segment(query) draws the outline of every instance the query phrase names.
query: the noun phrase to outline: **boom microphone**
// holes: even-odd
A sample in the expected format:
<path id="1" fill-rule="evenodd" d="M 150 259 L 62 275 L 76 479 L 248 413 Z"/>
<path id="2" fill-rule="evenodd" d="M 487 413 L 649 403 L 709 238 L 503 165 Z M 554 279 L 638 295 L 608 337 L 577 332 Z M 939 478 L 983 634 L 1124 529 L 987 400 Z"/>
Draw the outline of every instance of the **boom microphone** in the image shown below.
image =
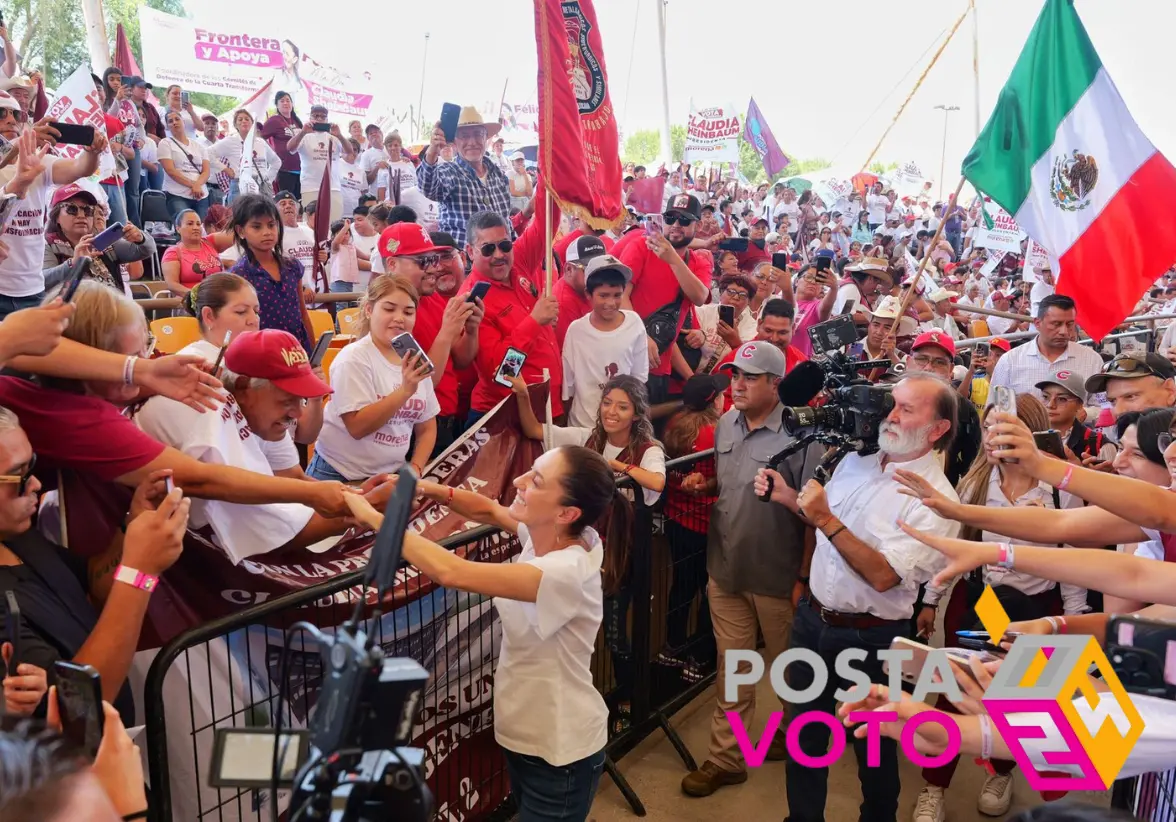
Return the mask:
<path id="1" fill-rule="evenodd" d="M 805 405 L 815 398 L 822 389 L 825 382 L 825 374 L 821 366 L 811 361 L 803 361 L 795 366 L 780 382 L 778 386 L 778 395 L 782 404 L 788 407 L 796 407 Z"/>

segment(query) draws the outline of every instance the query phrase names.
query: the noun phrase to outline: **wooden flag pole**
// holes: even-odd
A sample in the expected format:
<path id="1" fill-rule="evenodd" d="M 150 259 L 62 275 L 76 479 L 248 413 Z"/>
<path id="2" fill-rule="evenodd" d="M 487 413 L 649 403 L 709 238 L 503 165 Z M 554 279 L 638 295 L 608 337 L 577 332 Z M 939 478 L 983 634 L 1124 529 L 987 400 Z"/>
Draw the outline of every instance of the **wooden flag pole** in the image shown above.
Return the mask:
<path id="1" fill-rule="evenodd" d="M 897 315 L 887 334 L 888 337 L 895 337 L 899 325 L 915 295 L 918 284 L 929 260 L 930 253 L 926 253 L 920 263 L 919 267 L 911 282 L 911 286 L 902 301 Z M 962 175 L 949 201 L 944 213 L 946 215 L 950 214 L 954 208 L 966 179 Z M 942 236 L 946 220 L 946 216 L 940 222 L 928 247 L 933 250 Z"/>
<path id="2" fill-rule="evenodd" d="M 544 204 L 545 234 L 546 249 L 545 256 L 545 296 L 552 296 L 554 264 L 553 251 L 552 198 L 550 190 L 545 192 Z"/>

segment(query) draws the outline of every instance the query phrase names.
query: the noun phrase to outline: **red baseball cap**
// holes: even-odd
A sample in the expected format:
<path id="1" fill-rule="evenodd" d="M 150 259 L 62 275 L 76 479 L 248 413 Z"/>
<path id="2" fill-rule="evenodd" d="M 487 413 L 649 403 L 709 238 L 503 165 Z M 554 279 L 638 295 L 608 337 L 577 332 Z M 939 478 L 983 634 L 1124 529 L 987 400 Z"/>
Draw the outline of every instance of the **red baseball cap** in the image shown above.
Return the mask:
<path id="1" fill-rule="evenodd" d="M 76 196 L 80 196 L 88 200 L 91 205 L 97 205 L 97 198 L 92 192 L 76 184 L 68 184 L 57 189 L 54 193 L 51 202 L 51 208 Z"/>
<path id="2" fill-rule="evenodd" d="M 268 380 L 278 387 L 298 397 L 307 399 L 319 397 L 333 393 L 333 388 L 313 373 L 308 356 L 295 336 L 288 332 L 276 329 L 264 329 L 257 331 L 245 332 L 234 338 L 227 349 L 224 362 L 229 370 L 243 376 Z"/>
<path id="3" fill-rule="evenodd" d="M 1009 341 L 1003 338 L 998 337 L 994 337 L 989 340 L 989 348 L 997 348 L 1007 353 L 1011 350 L 1011 345 Z"/>
<path id="4" fill-rule="evenodd" d="M 917 337 L 911 347 L 912 352 L 920 348 L 930 345 L 939 347 L 947 353 L 950 357 L 954 359 L 956 355 L 956 347 L 953 340 L 950 335 L 942 331 L 934 330 L 922 334 Z"/>
<path id="5" fill-rule="evenodd" d="M 383 258 L 387 258 L 425 254 L 434 254 L 450 250 L 451 247 L 436 246 L 425 228 L 417 223 L 406 222 L 392 225 L 384 229 L 379 238 L 378 249 Z"/>

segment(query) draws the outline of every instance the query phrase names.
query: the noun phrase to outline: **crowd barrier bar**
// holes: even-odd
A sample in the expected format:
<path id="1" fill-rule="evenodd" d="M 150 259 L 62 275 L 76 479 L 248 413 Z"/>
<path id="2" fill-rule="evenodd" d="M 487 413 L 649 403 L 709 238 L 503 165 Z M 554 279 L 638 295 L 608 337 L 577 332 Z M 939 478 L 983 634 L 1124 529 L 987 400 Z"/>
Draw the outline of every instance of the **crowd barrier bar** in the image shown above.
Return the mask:
<path id="1" fill-rule="evenodd" d="M 645 806 L 616 763 L 656 729 L 664 732 L 688 770 L 695 770 L 695 761 L 669 719 L 713 683 L 715 658 L 705 593 L 705 550 L 700 554 L 695 540 L 688 551 L 665 525 L 668 518 L 660 509 L 670 491 L 669 486 L 656 507 L 647 507 L 638 488 L 633 495 L 634 523 L 629 575 L 621 593 L 606 599 L 606 614 L 592 662 L 594 682 L 611 710 L 605 769 L 636 816 L 646 816 Z M 244 609 L 188 630 L 165 645 L 155 657 L 146 676 L 144 701 L 152 822 L 173 822 L 175 805 L 172 794 L 173 763 L 169 761 L 168 704 L 165 699 L 165 678 L 181 664 L 188 676 L 187 709 L 192 717 L 191 740 L 170 740 L 193 752 L 197 786 L 205 789 L 207 761 L 200 761 L 196 737 L 220 727 L 239 726 L 246 716 L 269 709 L 275 697 L 271 692 L 250 703 L 229 701 L 228 713 L 218 717 L 214 698 L 210 703 L 211 720 L 197 727 L 192 683 L 213 682 L 212 643 L 250 627 L 284 620 L 309 605 L 335 596 L 362 583 L 363 571 L 355 571 Z M 679 623 L 679 632 L 693 628 L 701 677 L 690 680 L 676 668 L 655 662 L 655 641 L 666 643 L 671 619 Z M 225 819 L 225 811 L 237 803 L 237 818 L 265 818 L 267 807 L 241 811 L 249 801 L 250 791 L 220 791 L 210 808 L 200 799 L 199 819 Z M 440 542 L 450 550 L 471 545 L 502 533 L 493 527 L 485 526 L 454 534 Z M 713 456 L 713 450 L 667 461 L 667 478 L 682 476 Z M 678 495 L 677 518 L 703 517 L 710 506 Z M 485 760 L 471 761 L 457 749 L 457 772 L 487 776 Z M 510 809 L 510 801 L 489 813 L 465 818 L 470 821 L 495 819 Z M 207 673 L 191 661 L 202 650 L 207 651 Z M 299 699 L 291 694 L 283 699 L 283 717 Z M 506 775 L 496 770 L 473 788 Z M 670 585 L 674 578 L 687 589 L 684 594 Z M 618 487 L 634 486 L 628 477 L 618 480 Z M 186 706 L 173 702 L 170 709 L 181 714 Z M 339 602 L 339 606 L 349 617 L 352 604 Z M 676 597 L 680 602 L 675 610 L 668 601 Z M 452 682 L 452 673 L 445 672 L 446 684 Z"/>

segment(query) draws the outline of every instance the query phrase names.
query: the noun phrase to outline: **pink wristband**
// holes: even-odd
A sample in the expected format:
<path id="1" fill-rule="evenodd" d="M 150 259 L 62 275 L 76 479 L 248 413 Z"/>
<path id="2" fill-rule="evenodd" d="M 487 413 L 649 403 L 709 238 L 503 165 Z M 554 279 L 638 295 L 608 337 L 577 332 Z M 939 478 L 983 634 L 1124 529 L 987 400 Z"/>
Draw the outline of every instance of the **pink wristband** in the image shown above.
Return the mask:
<path id="1" fill-rule="evenodd" d="M 1066 489 L 1072 478 L 1074 470 L 1073 464 L 1068 463 L 1062 480 L 1054 486 L 1060 491 Z"/>
<path id="2" fill-rule="evenodd" d="M 115 569 L 114 580 L 148 592 L 153 591 L 157 586 L 159 581 L 158 577 L 121 564 Z"/>

